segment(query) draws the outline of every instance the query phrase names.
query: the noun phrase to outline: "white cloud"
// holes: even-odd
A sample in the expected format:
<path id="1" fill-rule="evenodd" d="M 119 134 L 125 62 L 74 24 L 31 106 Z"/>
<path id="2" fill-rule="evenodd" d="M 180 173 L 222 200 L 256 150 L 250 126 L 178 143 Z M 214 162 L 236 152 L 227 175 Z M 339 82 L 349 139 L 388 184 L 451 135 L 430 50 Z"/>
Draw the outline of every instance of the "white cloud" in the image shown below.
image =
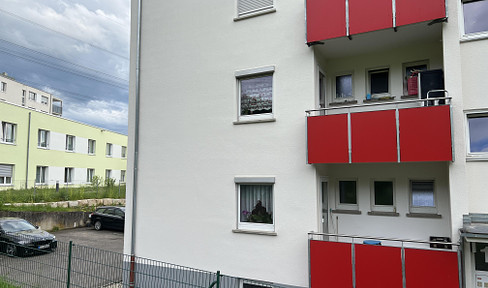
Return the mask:
<path id="1" fill-rule="evenodd" d="M 86 103 L 73 104 L 65 107 L 63 111 L 63 117 L 87 123 L 93 123 L 93 125 L 105 127 L 116 126 L 126 126 L 128 122 L 128 105 L 125 103 L 117 101 L 93 100 Z"/>

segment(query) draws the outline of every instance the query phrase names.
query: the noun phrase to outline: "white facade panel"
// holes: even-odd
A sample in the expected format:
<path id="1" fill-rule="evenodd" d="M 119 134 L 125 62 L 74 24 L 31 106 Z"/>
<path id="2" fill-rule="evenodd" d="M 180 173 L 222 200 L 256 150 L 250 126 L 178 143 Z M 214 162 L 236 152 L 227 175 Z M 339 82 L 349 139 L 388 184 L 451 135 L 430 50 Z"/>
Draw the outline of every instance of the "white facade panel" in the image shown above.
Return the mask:
<path id="1" fill-rule="evenodd" d="M 89 139 L 77 136 L 76 135 L 75 152 L 75 153 L 84 154 L 88 154 L 88 140 Z"/>
<path id="2" fill-rule="evenodd" d="M 51 150 L 61 151 L 65 151 L 66 149 L 66 134 L 60 133 L 54 131 L 50 131 L 50 142 L 49 146 Z"/>

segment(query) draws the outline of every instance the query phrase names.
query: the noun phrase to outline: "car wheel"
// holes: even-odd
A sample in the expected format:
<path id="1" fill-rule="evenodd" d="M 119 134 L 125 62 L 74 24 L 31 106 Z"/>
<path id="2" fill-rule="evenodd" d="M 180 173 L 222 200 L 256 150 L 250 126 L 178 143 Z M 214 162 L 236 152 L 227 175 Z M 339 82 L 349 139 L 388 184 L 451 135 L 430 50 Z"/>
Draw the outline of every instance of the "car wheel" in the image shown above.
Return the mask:
<path id="1" fill-rule="evenodd" d="M 101 230 L 102 226 L 102 223 L 100 221 L 96 221 L 94 225 L 95 230 Z"/>
<path id="2" fill-rule="evenodd" d="M 13 244 L 7 244 L 6 250 L 6 254 L 10 257 L 12 257 L 16 256 L 17 252 L 17 247 Z"/>

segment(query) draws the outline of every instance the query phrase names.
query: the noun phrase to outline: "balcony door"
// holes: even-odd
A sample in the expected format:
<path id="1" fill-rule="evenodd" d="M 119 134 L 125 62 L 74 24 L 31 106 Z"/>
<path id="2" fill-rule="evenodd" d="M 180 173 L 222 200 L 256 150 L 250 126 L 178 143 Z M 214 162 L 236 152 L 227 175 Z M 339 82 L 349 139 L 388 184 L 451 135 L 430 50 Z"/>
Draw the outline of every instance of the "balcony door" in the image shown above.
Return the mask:
<path id="1" fill-rule="evenodd" d="M 320 202 L 321 220 L 320 218 L 322 234 L 323 233 L 329 233 L 328 224 L 329 215 L 328 198 L 328 182 L 325 180 L 321 180 L 320 185 Z"/>

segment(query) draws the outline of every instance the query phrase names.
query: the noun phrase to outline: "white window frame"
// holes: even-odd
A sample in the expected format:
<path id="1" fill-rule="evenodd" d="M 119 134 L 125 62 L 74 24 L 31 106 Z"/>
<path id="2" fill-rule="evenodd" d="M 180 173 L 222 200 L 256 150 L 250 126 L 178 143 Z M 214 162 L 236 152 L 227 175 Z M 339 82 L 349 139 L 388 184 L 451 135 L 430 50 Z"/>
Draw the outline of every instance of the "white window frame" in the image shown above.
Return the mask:
<path id="1" fill-rule="evenodd" d="M 112 157 L 113 153 L 113 144 L 111 143 L 106 143 L 106 156 L 108 157 Z"/>
<path id="2" fill-rule="evenodd" d="M 384 67 L 380 67 L 368 69 L 366 74 L 367 78 L 366 84 L 367 86 L 367 93 L 371 95 L 372 98 L 378 98 L 387 97 L 391 96 L 391 71 L 390 67 L 382 66 Z M 373 74 L 377 74 L 385 72 L 386 70 L 388 73 L 388 91 L 385 93 L 377 93 L 373 94 L 371 91 L 371 75 Z"/>
<path id="3" fill-rule="evenodd" d="M 50 134 L 49 130 L 41 129 L 39 129 L 38 132 L 38 148 L 49 149 L 49 142 Z M 40 136 L 42 135 L 44 134 L 45 141 L 41 141 L 42 137 Z"/>
<path id="4" fill-rule="evenodd" d="M 126 158 L 127 156 L 127 147 L 125 146 L 121 146 L 121 158 Z"/>
<path id="5" fill-rule="evenodd" d="M 393 179 L 384 179 L 378 178 L 380 179 L 372 179 L 370 184 L 371 198 L 371 207 L 372 211 L 379 212 L 396 212 L 396 197 L 395 180 Z M 392 201 L 393 201 L 392 205 L 376 205 L 375 202 L 375 183 L 377 182 L 391 182 L 392 184 L 393 193 L 392 197 L 393 197 Z"/>
<path id="6" fill-rule="evenodd" d="M 29 100 L 31 100 L 36 101 L 37 99 L 37 94 L 35 92 L 29 91 Z"/>
<path id="7" fill-rule="evenodd" d="M 37 166 L 36 169 L 36 184 L 47 184 L 48 174 L 48 167 L 46 166 Z"/>
<path id="8" fill-rule="evenodd" d="M 332 84 L 333 85 L 332 102 L 337 102 L 350 101 L 355 99 L 354 90 L 354 73 L 351 71 L 344 71 L 346 72 L 336 74 L 333 79 Z M 351 78 L 351 83 L 352 95 L 348 97 L 337 97 L 337 89 L 338 91 L 337 82 L 337 78 L 341 77 L 345 77 L 343 76 L 350 76 Z"/>
<path id="9" fill-rule="evenodd" d="M 467 0 L 461 0 L 459 3 L 459 17 L 460 21 L 459 21 L 461 37 L 461 41 L 468 41 L 475 40 L 484 39 L 488 38 L 488 29 L 487 31 L 483 31 L 470 33 L 466 33 L 465 21 L 464 4 L 464 3 L 471 2 L 475 2 L 477 1 Z M 488 0 L 482 0 L 484 1 L 488 1 Z"/>
<path id="10" fill-rule="evenodd" d="M 0 166 L 10 166 L 10 173 L 9 175 L 5 174 L 4 175 L 0 175 L 0 186 L 12 186 L 13 184 L 13 183 L 14 165 L 6 164 L 0 164 Z"/>
<path id="11" fill-rule="evenodd" d="M 482 111 L 471 111 L 465 112 L 466 130 L 466 143 L 467 155 L 466 160 L 469 161 L 487 161 L 488 159 L 488 152 L 472 152 L 471 149 L 471 131 L 469 122 L 469 118 L 479 118 L 483 117 L 488 119 L 488 111 L 480 110 Z"/>
<path id="12" fill-rule="evenodd" d="M 65 167 L 64 179 L 64 183 L 67 184 L 71 184 L 73 183 L 74 175 L 74 168 L 72 167 Z"/>
<path id="13" fill-rule="evenodd" d="M 404 63 L 402 64 L 403 86 L 403 94 L 404 96 L 408 96 L 408 82 L 406 70 L 407 68 L 412 67 L 418 66 L 425 65 L 427 70 L 431 69 L 430 68 L 429 64 L 429 60 L 421 60 L 417 61 Z"/>
<path id="14" fill-rule="evenodd" d="M 275 66 L 267 66 L 237 71 L 236 70 L 235 75 L 237 86 L 237 123 L 257 122 L 266 121 L 274 121 L 275 105 L 275 83 L 274 76 Z M 248 115 L 241 115 L 241 80 L 263 77 L 265 76 L 271 76 L 272 78 L 271 87 L 272 91 L 271 102 L 272 100 L 271 109 L 271 113 L 267 113 Z"/>
<path id="15" fill-rule="evenodd" d="M 7 83 L 5 82 L 0 82 L 0 92 L 6 92 L 7 88 Z"/>
<path id="16" fill-rule="evenodd" d="M 1 123 L 1 127 L 0 142 L 2 143 L 11 144 L 15 144 L 16 142 L 17 125 L 15 123 L 7 122 L 0 122 Z M 7 134 L 6 131 L 8 130 L 7 127 L 11 127 L 10 132 L 11 130 L 11 136 L 10 134 L 8 139 L 6 135 Z"/>
<path id="17" fill-rule="evenodd" d="M 120 178 L 119 181 L 123 183 L 125 183 L 126 179 L 126 170 L 121 170 Z"/>
<path id="18" fill-rule="evenodd" d="M 91 183 L 93 178 L 95 175 L 95 169 L 93 168 L 87 168 L 87 177 L 86 181 L 87 183 Z"/>
<path id="19" fill-rule="evenodd" d="M 410 179 L 409 182 L 409 209 L 410 213 L 415 214 L 436 214 L 438 213 L 437 202 L 436 183 L 435 179 Z M 434 206 L 413 206 L 413 194 L 412 187 L 413 182 L 432 182 L 433 186 L 433 200 Z"/>
<path id="20" fill-rule="evenodd" d="M 87 150 L 88 155 L 95 155 L 96 153 L 96 140 L 92 139 L 88 139 L 87 142 L 88 140 L 88 152 Z"/>
<path id="21" fill-rule="evenodd" d="M 357 211 L 359 210 L 358 179 L 356 178 L 341 178 L 336 180 L 336 208 L 339 210 L 346 210 Z M 355 182 L 356 203 L 355 204 L 347 203 L 341 203 L 340 196 L 340 182 L 344 182 L 343 181 L 351 182 Z"/>
<path id="22" fill-rule="evenodd" d="M 66 135 L 66 143 L 65 150 L 68 152 L 73 152 L 75 151 L 75 147 L 76 137 L 73 135 Z M 70 143 L 72 144 L 71 146 L 69 145 Z"/>
<path id="23" fill-rule="evenodd" d="M 237 205 L 236 218 L 237 226 L 237 230 L 251 231 L 262 232 L 275 232 L 276 217 L 275 202 L 275 177 L 266 177 L 235 177 L 234 181 L 236 185 Z M 271 196 L 272 218 L 273 224 L 264 223 L 244 222 L 240 222 L 241 216 L 241 190 L 241 185 L 262 185 L 271 186 Z"/>
<path id="24" fill-rule="evenodd" d="M 112 170 L 110 169 L 106 169 L 105 172 L 105 179 L 111 179 L 112 177 Z"/>
<path id="25" fill-rule="evenodd" d="M 271 13 L 276 11 L 275 6 L 275 0 L 263 0 L 259 1 L 253 0 L 236 0 L 236 11 L 237 15 L 234 21 L 235 21 L 265 14 Z M 251 8 L 249 4 L 253 4 L 256 6 Z"/>
<path id="26" fill-rule="evenodd" d="M 47 105 L 49 101 L 49 98 L 47 96 L 41 95 L 41 104 L 43 104 Z"/>

